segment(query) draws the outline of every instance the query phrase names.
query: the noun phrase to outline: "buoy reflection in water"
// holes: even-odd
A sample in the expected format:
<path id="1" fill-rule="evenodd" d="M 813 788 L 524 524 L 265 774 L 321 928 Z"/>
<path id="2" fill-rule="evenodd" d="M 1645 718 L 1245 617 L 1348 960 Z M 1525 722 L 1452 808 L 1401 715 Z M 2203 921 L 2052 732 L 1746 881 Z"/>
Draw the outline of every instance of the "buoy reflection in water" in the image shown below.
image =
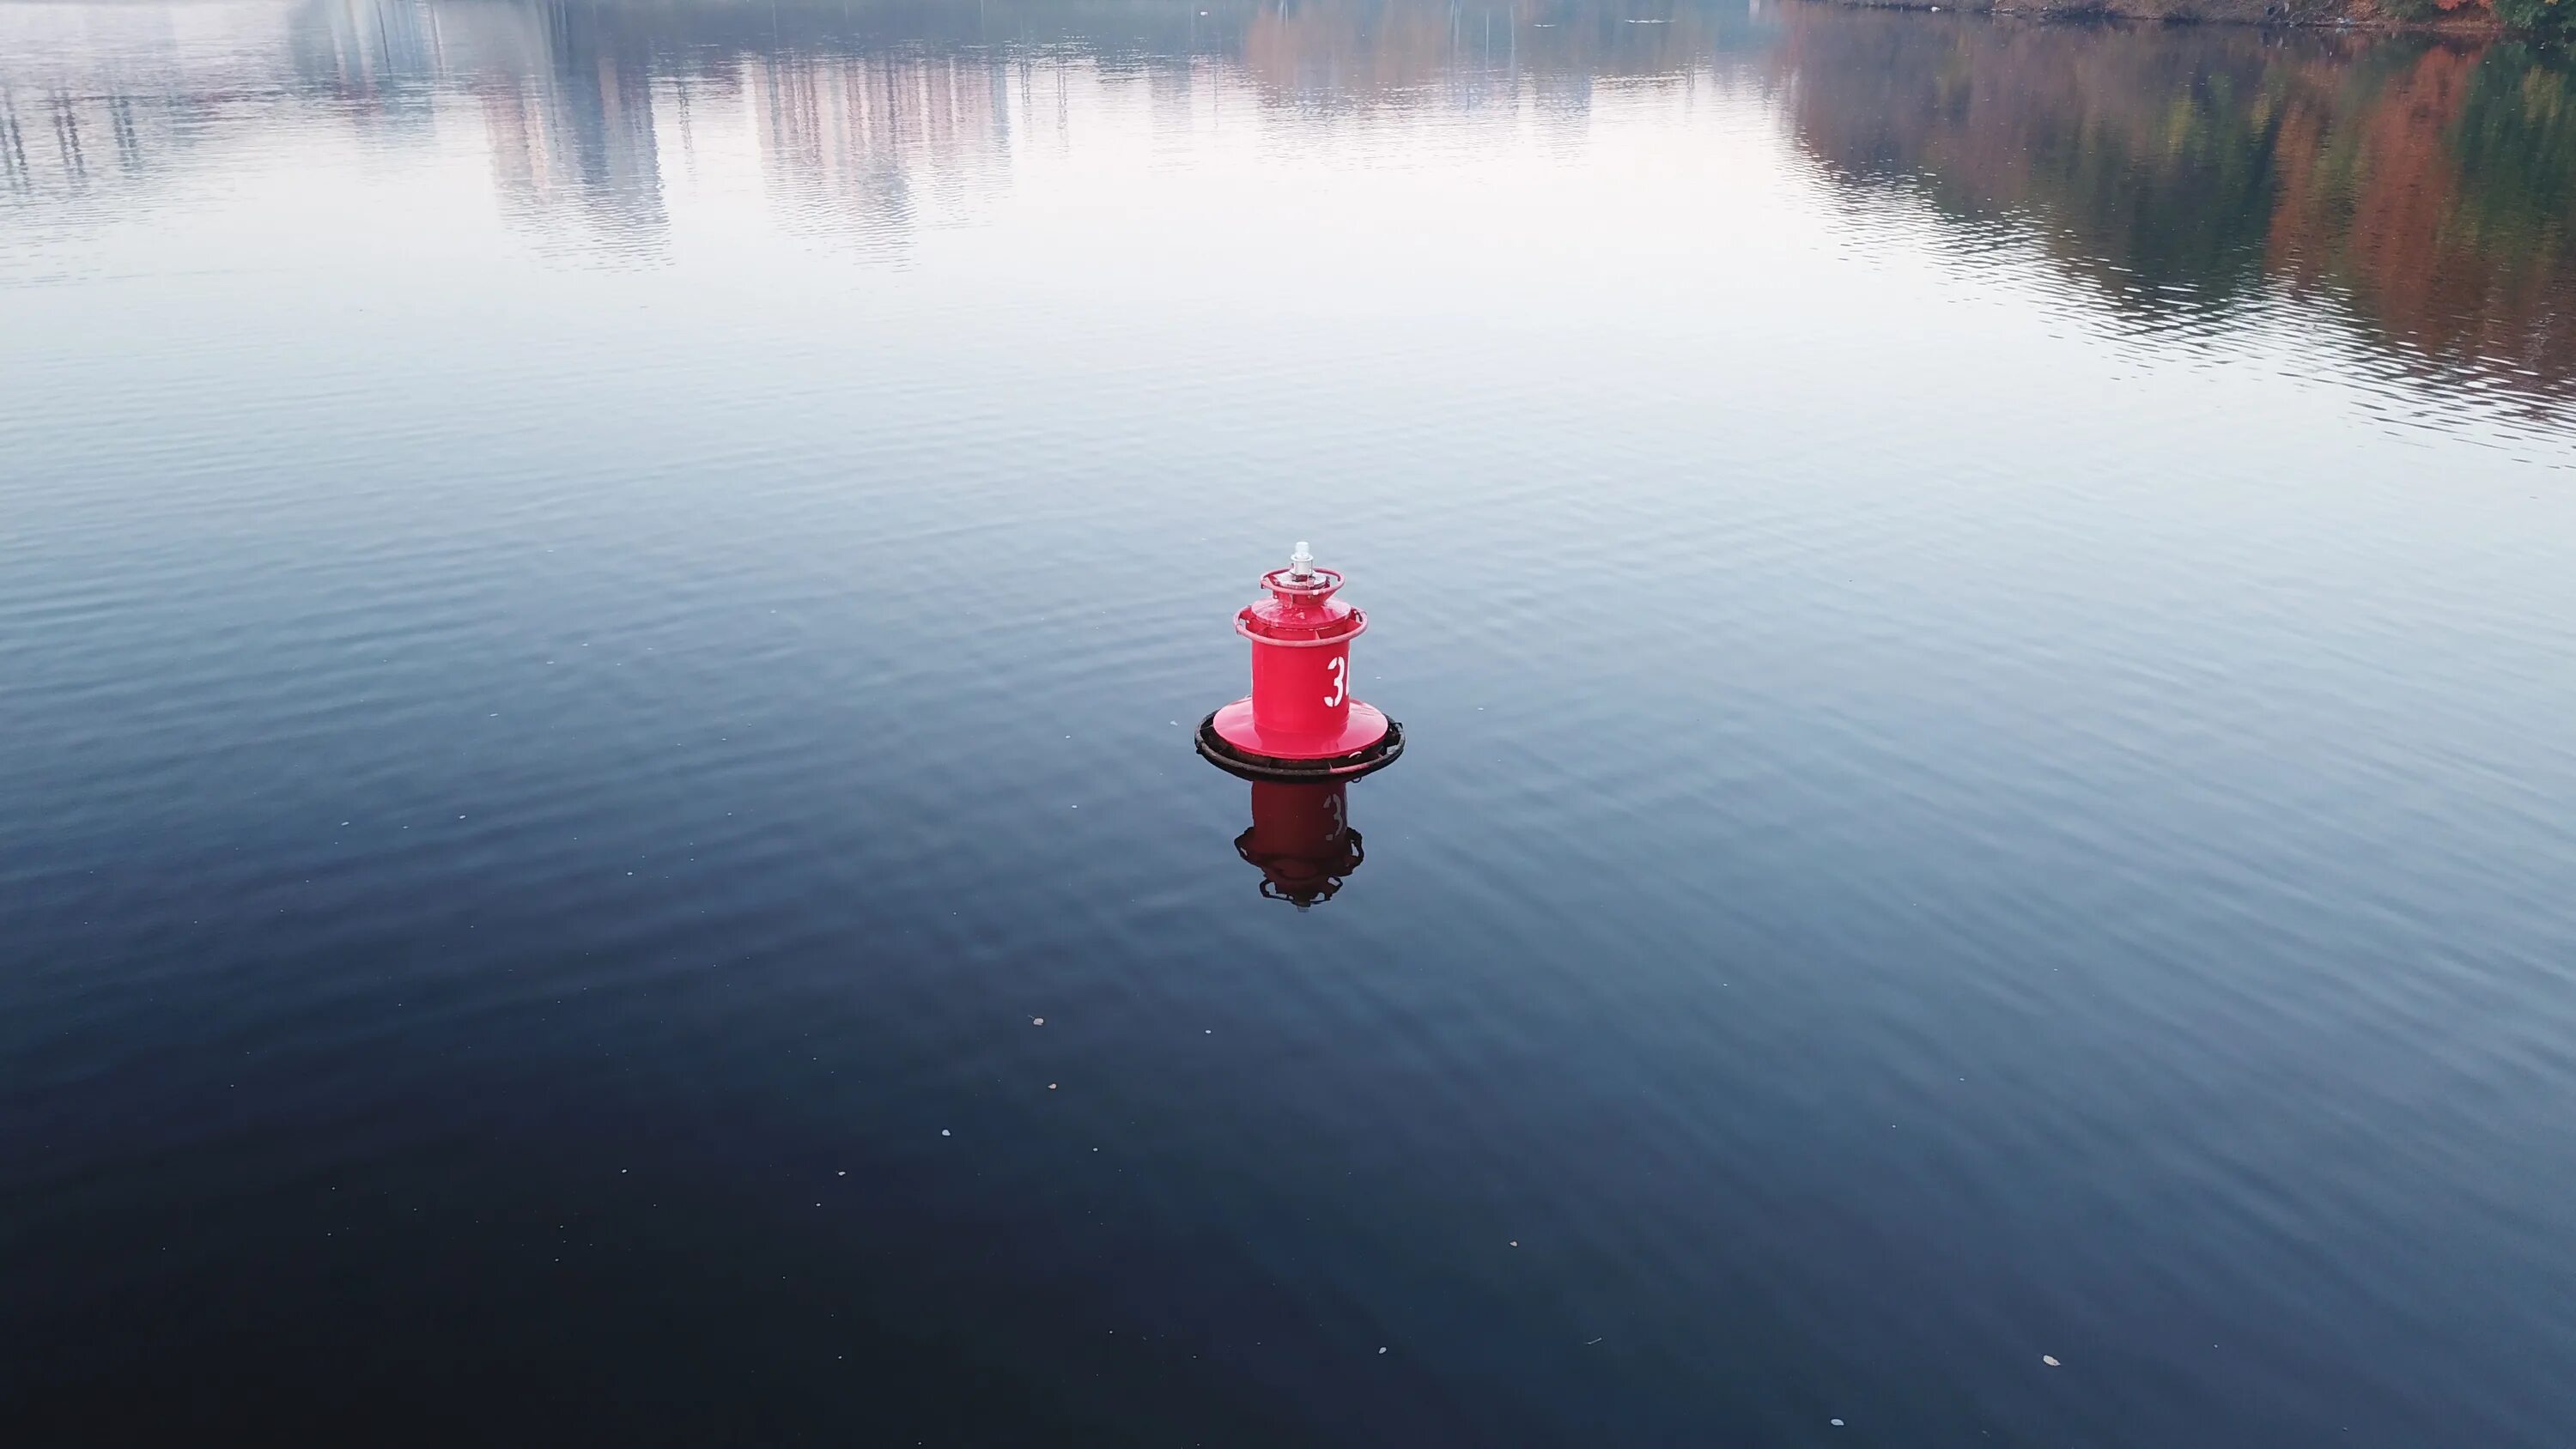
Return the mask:
<path id="1" fill-rule="evenodd" d="M 1236 848 L 1243 859 L 1261 870 L 1260 892 L 1265 898 L 1289 901 L 1301 911 L 1333 896 L 1365 860 L 1361 835 L 1348 824 L 1347 781 L 1297 782 L 1257 780 L 1250 783 L 1252 824 L 1236 838 Z"/>

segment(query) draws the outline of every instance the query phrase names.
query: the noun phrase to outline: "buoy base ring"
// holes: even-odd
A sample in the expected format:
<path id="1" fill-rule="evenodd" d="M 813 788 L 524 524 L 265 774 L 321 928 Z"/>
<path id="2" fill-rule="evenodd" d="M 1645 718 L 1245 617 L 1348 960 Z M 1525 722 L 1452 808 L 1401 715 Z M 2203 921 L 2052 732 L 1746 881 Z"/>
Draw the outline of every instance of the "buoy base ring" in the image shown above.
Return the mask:
<path id="1" fill-rule="evenodd" d="M 1391 764 L 1404 750 L 1403 726 L 1389 718 L 1382 734 L 1363 747 L 1345 753 L 1305 758 L 1258 753 L 1228 741 L 1216 728 L 1219 711 L 1211 711 L 1196 730 L 1196 751 L 1220 768 L 1247 779 L 1282 781 L 1351 780 Z"/>

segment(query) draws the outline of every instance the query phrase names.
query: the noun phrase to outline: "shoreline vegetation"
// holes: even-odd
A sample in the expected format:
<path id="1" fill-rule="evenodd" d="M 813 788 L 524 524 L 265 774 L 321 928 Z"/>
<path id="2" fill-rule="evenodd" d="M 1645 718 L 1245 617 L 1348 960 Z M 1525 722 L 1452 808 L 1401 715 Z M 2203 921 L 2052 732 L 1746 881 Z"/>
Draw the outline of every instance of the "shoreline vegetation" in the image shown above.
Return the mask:
<path id="1" fill-rule="evenodd" d="M 2364 0 L 1834 0 L 1849 8 L 1973 15 L 2051 21 L 2112 20 L 2183 25 L 2231 25 L 2444 36 L 2475 40 L 2506 37 L 2547 39 L 2576 35 L 2576 0 L 2503 0 L 2508 9 L 2531 12 L 2532 19 L 2516 24 L 2484 0 L 2385 0 L 2385 4 Z"/>

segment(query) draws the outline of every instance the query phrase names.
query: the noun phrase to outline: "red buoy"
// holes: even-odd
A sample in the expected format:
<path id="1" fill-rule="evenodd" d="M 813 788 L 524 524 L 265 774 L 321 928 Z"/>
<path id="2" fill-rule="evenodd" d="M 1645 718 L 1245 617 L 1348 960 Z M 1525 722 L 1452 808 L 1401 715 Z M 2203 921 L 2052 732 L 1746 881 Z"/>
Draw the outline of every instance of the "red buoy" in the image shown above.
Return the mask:
<path id="1" fill-rule="evenodd" d="M 1402 726 L 1351 696 L 1349 645 L 1368 626 L 1364 612 L 1334 598 L 1344 581 L 1337 571 L 1316 568 L 1302 541 L 1287 567 L 1263 575 L 1261 585 L 1271 597 L 1239 611 L 1235 628 L 1252 642 L 1252 693 L 1204 718 L 1196 736 L 1199 752 L 1223 768 L 1254 779 L 1289 780 L 1349 779 L 1389 764 L 1403 751 Z"/>
<path id="2" fill-rule="evenodd" d="M 1240 857 L 1263 872 L 1259 889 L 1264 898 L 1289 901 L 1301 911 L 1332 896 L 1365 859 L 1360 833 L 1348 824 L 1345 780 L 1295 782 L 1255 779 L 1250 785 L 1252 824 L 1234 841 Z"/>

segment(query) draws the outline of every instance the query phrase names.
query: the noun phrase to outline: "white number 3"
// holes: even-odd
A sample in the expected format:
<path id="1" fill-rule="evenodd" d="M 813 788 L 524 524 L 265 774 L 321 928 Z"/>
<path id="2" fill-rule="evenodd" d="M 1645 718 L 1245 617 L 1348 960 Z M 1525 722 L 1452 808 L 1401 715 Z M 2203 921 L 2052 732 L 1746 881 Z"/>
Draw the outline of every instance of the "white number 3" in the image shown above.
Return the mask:
<path id="1" fill-rule="evenodd" d="M 1326 696 L 1323 702 L 1326 708 L 1338 708 L 1346 697 L 1345 679 L 1347 666 L 1347 656 L 1330 659 L 1327 666 L 1333 676 L 1332 692 Z"/>

